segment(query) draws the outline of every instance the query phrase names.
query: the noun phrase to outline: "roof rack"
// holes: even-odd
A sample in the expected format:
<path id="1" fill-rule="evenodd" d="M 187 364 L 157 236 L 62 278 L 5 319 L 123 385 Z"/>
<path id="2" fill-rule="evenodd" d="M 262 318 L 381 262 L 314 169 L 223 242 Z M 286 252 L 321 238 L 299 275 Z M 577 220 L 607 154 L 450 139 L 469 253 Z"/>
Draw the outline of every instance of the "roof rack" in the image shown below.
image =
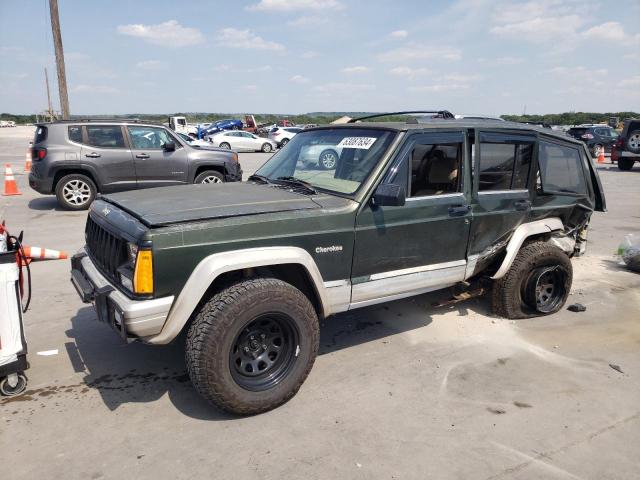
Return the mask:
<path id="1" fill-rule="evenodd" d="M 52 123 L 66 123 L 89 122 L 116 122 L 139 123 L 155 123 L 151 121 L 144 121 L 138 118 L 113 118 L 105 117 L 103 118 L 84 118 L 62 119 L 56 120 Z"/>
<path id="2" fill-rule="evenodd" d="M 427 114 L 434 114 L 444 119 L 453 119 L 455 118 L 453 114 L 447 110 L 420 110 L 418 111 L 403 111 L 382 113 L 365 116 L 351 119 L 346 123 L 355 123 L 360 121 L 369 119 L 382 117 L 395 115 L 412 114 L 418 114 L 422 113 Z"/>

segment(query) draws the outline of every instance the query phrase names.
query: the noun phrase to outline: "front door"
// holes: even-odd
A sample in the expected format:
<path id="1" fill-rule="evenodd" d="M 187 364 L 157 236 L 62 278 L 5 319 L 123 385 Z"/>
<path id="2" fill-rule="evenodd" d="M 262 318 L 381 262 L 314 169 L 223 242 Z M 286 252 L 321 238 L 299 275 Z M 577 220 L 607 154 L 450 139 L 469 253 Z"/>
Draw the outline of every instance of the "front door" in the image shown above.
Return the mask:
<path id="1" fill-rule="evenodd" d="M 469 179 L 465 162 L 465 139 L 462 130 L 414 134 L 410 136 L 382 182 L 406 186 L 407 202 L 402 206 L 376 206 L 369 202 L 357 217 L 354 258 L 352 270 L 352 306 L 362 306 L 412 295 L 453 285 L 465 278 L 467 246 L 471 216 Z"/>
<path id="2" fill-rule="evenodd" d="M 186 183 L 187 175 L 184 159 L 185 154 L 183 146 L 174 140 L 164 128 L 144 126 L 127 126 L 136 171 L 138 188 L 145 188 L 181 184 Z M 164 145 L 171 142 L 175 144 L 176 149 L 172 151 L 165 150 Z"/>
<path id="3" fill-rule="evenodd" d="M 134 189 L 136 188 L 136 175 L 131 151 L 127 148 L 123 131 L 121 125 L 86 125 L 81 131 L 79 126 L 69 127 L 70 138 L 74 141 L 82 141 L 82 146 L 80 154 L 81 163 L 86 166 L 99 177 L 98 181 L 103 193 Z"/>
<path id="4" fill-rule="evenodd" d="M 495 132 L 479 130 L 472 134 L 474 141 L 470 142 L 474 166 L 473 205 L 473 218 L 469 246 L 469 271 L 467 277 L 479 271 L 492 262 L 507 243 L 516 227 L 529 220 L 532 196 L 530 188 L 536 138 L 535 134 L 503 131 Z"/>

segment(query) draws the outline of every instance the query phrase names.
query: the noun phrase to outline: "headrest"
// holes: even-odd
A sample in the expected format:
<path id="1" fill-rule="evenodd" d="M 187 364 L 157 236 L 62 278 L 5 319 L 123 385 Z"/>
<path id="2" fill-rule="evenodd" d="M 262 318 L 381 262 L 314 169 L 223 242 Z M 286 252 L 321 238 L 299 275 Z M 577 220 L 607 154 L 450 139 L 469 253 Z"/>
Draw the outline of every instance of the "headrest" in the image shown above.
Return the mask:
<path id="1" fill-rule="evenodd" d="M 457 162 L 456 158 L 443 157 L 445 158 L 433 158 L 429 171 L 429 183 L 434 184 L 447 184 L 452 183 L 458 177 Z"/>

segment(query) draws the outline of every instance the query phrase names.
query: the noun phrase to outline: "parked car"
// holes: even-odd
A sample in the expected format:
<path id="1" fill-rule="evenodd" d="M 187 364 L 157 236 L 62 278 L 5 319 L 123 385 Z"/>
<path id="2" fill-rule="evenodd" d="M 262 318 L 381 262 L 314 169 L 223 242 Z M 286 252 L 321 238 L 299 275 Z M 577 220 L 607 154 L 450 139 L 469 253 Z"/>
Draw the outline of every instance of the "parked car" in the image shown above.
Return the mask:
<path id="1" fill-rule="evenodd" d="M 277 143 L 267 138 L 259 137 L 257 135 L 243 131 L 224 131 L 216 134 L 208 138 L 212 145 L 225 149 L 231 149 L 235 151 L 243 151 L 252 152 L 261 151 L 265 153 L 269 153 L 277 148 Z"/>
<path id="2" fill-rule="evenodd" d="M 205 137 L 210 136 L 222 131 L 231 130 L 243 130 L 243 124 L 241 120 L 233 119 L 227 119 L 225 120 L 221 120 L 214 122 L 207 127 L 201 129 L 201 137 Z"/>
<path id="3" fill-rule="evenodd" d="M 615 142 L 617 140 L 618 134 L 614 129 L 607 125 L 598 125 L 583 125 L 570 128 L 567 132 L 568 135 L 578 140 L 582 140 L 587 146 L 593 157 L 598 156 L 600 149 L 604 148 L 605 152 L 610 152 L 612 146 Z"/>
<path id="4" fill-rule="evenodd" d="M 562 309 L 572 288 L 572 257 L 585 254 L 591 212 L 605 210 L 605 198 L 595 165 L 583 143 L 545 129 L 503 121 L 442 118 L 428 123 L 391 123 L 365 122 L 321 127 L 300 132 L 245 182 L 228 184 L 209 190 L 196 187 L 165 188 L 161 196 L 146 190 L 105 196 L 93 203 L 87 219 L 85 248 L 72 258 L 71 278 L 83 302 L 95 304 L 98 318 L 114 329 L 123 340 L 134 339 L 157 345 L 171 343 L 184 331 L 187 371 L 196 390 L 211 403 L 236 414 L 254 414 L 273 409 L 292 398 L 304 382 L 318 354 L 320 321 L 334 314 L 449 287 L 489 290 L 494 313 L 512 319 L 550 315 Z M 310 169 L 300 164 L 300 152 L 314 145 L 337 145 L 342 149 L 334 170 Z M 106 258 L 105 249 L 116 253 Z"/>
<path id="5" fill-rule="evenodd" d="M 294 136 L 298 133 L 304 129 L 297 127 L 273 127 L 269 132 L 269 138 L 277 143 L 278 147 L 284 147 L 291 139 Z"/>
<path id="6" fill-rule="evenodd" d="M 301 147 L 299 159 L 306 168 L 318 168 L 326 170 L 331 170 L 336 168 L 339 159 L 342 152 L 342 148 L 334 144 L 326 143 L 313 143 L 302 148 Z"/>
<path id="7" fill-rule="evenodd" d="M 216 183 L 242 181 L 242 170 L 236 153 L 212 147 L 193 147 L 180 136 L 163 126 L 120 120 L 76 120 L 37 124 L 34 141 L 31 149 L 32 165 L 29 177 L 29 186 L 41 194 L 55 194 L 60 205 L 66 209 L 79 210 L 88 208 L 96 194 L 161 186 L 195 183 Z"/>
<path id="8" fill-rule="evenodd" d="M 177 135 L 189 145 L 193 147 L 207 147 L 207 148 L 212 146 L 211 143 L 205 140 L 201 139 L 194 138 L 186 134 L 181 133 L 177 133 Z"/>
<path id="9" fill-rule="evenodd" d="M 627 171 L 632 169 L 635 162 L 640 160 L 640 119 L 626 119 L 624 123 L 623 129 L 612 148 L 611 155 L 611 162 L 617 161 L 619 169 Z"/>

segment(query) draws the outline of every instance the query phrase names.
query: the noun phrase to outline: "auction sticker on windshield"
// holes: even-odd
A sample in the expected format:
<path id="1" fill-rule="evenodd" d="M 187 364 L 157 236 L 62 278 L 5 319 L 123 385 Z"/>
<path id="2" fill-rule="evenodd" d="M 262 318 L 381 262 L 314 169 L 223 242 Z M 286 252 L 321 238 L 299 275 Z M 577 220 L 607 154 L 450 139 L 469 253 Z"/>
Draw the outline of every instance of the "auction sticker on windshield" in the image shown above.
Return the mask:
<path id="1" fill-rule="evenodd" d="M 378 138 L 372 137 L 344 137 L 336 147 L 348 148 L 361 149 L 369 149 Z"/>

